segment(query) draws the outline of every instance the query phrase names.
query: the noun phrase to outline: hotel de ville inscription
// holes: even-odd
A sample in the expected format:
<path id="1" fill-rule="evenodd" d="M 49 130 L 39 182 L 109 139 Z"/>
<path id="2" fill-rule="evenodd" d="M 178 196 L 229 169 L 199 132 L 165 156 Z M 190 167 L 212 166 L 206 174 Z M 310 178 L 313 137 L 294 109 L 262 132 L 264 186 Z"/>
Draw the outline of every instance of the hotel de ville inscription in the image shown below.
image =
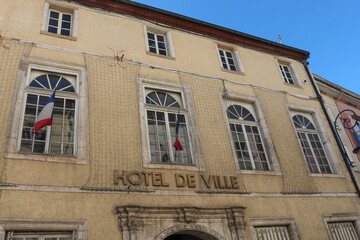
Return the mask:
<path id="1" fill-rule="evenodd" d="M 236 176 L 208 175 L 204 174 L 194 174 L 172 173 L 149 172 L 133 171 L 124 171 L 114 170 L 114 184 L 119 185 L 123 187 L 134 186 L 140 186 L 165 187 L 163 188 L 171 187 L 182 188 L 186 187 L 191 188 L 196 188 L 201 181 L 203 187 L 204 186 L 209 189 L 239 189 L 240 185 L 239 178 Z M 171 183 L 176 186 L 171 186 L 170 182 Z M 169 178 L 173 178 L 172 182 Z"/>

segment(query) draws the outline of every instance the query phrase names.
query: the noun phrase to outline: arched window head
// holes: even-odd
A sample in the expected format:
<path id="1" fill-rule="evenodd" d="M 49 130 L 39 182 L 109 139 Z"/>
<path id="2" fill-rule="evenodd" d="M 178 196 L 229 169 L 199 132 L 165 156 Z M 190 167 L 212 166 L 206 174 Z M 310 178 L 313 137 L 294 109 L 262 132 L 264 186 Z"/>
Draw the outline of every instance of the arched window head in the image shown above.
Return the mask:
<path id="1" fill-rule="evenodd" d="M 179 101 L 169 94 L 165 92 L 158 91 L 154 91 L 149 93 L 148 93 L 146 97 L 146 103 L 149 104 L 157 105 L 162 106 L 178 108 L 181 108 Z"/>
<path id="2" fill-rule="evenodd" d="M 30 82 L 29 86 L 32 87 L 44 89 L 61 91 L 70 92 L 75 92 L 74 86 L 73 85 L 70 81 L 63 77 L 58 75 L 52 74 L 48 73 L 50 74 L 44 74 L 36 77 Z"/>
<path id="3" fill-rule="evenodd" d="M 227 108 L 227 114 L 228 118 L 233 119 L 248 121 L 251 121 L 255 122 L 255 118 L 254 117 L 248 109 L 239 105 L 232 105 Z"/>
<path id="4" fill-rule="evenodd" d="M 294 124 L 296 128 L 312 130 L 315 130 L 315 128 L 314 126 L 309 119 L 304 116 L 300 115 L 294 115 L 292 119 Z"/>

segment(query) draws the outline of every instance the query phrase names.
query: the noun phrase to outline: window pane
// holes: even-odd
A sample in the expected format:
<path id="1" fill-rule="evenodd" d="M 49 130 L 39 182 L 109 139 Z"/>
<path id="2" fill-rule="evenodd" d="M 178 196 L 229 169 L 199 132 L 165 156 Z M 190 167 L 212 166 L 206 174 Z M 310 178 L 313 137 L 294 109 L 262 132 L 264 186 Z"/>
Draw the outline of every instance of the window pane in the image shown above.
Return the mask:
<path id="1" fill-rule="evenodd" d="M 61 35 L 70 36 L 70 31 L 68 30 L 63 30 L 62 28 L 61 33 Z"/>
<path id="2" fill-rule="evenodd" d="M 53 18 L 58 18 L 59 17 L 59 13 L 58 12 L 50 11 L 50 17 Z"/>
<path id="3" fill-rule="evenodd" d="M 58 27 L 58 20 L 56 19 L 50 19 L 49 22 L 49 26 L 54 27 Z"/>
<path id="4" fill-rule="evenodd" d="M 63 15 L 62 19 L 66 21 L 71 21 L 71 15 L 67 14 L 63 14 Z"/>
<path id="5" fill-rule="evenodd" d="M 49 26 L 48 28 L 48 32 L 55 33 L 57 33 L 57 28 Z"/>

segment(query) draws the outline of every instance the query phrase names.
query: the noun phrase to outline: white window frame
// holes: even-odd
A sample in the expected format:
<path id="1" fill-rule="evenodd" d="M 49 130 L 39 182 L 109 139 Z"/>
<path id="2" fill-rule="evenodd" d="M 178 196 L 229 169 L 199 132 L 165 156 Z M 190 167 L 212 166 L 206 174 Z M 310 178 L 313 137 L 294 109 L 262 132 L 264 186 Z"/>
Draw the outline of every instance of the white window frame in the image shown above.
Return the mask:
<path id="1" fill-rule="evenodd" d="M 56 233 L 61 232 L 72 232 L 75 237 L 76 235 L 76 240 L 87 240 L 87 222 L 80 220 L 57 220 L 45 219 L 41 220 L 37 219 L 8 219 L 4 218 L 0 220 L 0 239 L 2 240 L 6 239 L 7 235 L 13 232 L 41 232 L 45 231 L 50 233 L 52 232 Z"/>
<path id="2" fill-rule="evenodd" d="M 275 147 L 272 141 L 269 127 L 268 127 L 264 113 L 260 101 L 256 97 L 247 95 L 239 95 L 238 93 L 228 92 L 228 97 L 230 98 L 224 99 L 223 91 L 218 92 L 222 107 L 224 120 L 225 120 L 228 132 L 229 139 L 237 172 L 243 174 L 249 174 L 272 175 L 282 175 L 280 166 L 278 158 L 275 149 Z M 234 142 L 230 128 L 230 122 L 227 116 L 227 112 L 226 111 L 228 106 L 233 105 L 231 104 L 246 105 L 252 108 L 248 111 L 252 111 L 253 116 L 255 117 L 258 128 L 266 154 L 269 167 L 269 171 L 253 170 L 246 170 L 240 169 L 239 162 L 237 156 Z"/>
<path id="3" fill-rule="evenodd" d="M 171 32 L 166 29 L 162 28 L 144 25 L 144 34 L 146 50 L 147 53 L 165 57 L 175 58 L 175 54 L 173 45 L 172 40 Z M 166 51 L 166 55 L 159 54 L 158 46 L 158 42 L 156 40 L 156 49 L 157 49 L 156 53 L 150 52 L 148 34 L 148 32 L 153 34 L 155 35 L 159 35 L 164 36 L 165 40 Z"/>
<path id="4" fill-rule="evenodd" d="M 358 238 L 360 238 L 360 215 L 356 214 L 334 214 L 330 215 L 326 215 L 322 217 L 330 240 L 336 240 L 332 237 L 331 230 L 328 224 L 331 223 L 351 222 L 352 223 L 354 227 Z"/>
<path id="5" fill-rule="evenodd" d="M 289 217 L 290 218 L 283 217 L 285 218 L 279 217 L 281 218 L 249 218 L 248 221 L 250 230 L 252 237 L 252 239 L 257 240 L 257 237 L 255 228 L 260 227 L 277 227 L 282 226 L 287 227 L 288 232 L 291 240 L 300 240 L 300 234 L 298 230 L 295 218 Z"/>
<path id="6" fill-rule="evenodd" d="M 296 104 L 288 103 L 287 106 L 288 113 L 301 151 L 307 169 L 310 176 L 319 177 L 337 177 L 343 174 L 342 173 L 338 159 L 333 149 L 333 146 L 323 124 L 321 119 L 320 114 L 318 109 L 306 106 Z M 322 146 L 332 171 L 332 173 L 311 173 L 307 165 L 306 158 L 303 152 L 301 145 L 300 139 L 298 138 L 297 131 L 292 119 L 293 115 L 297 114 L 301 114 L 305 115 L 310 116 L 317 131 L 317 133 L 321 141 Z"/>
<path id="7" fill-rule="evenodd" d="M 302 85 L 301 84 L 299 78 L 295 69 L 294 61 L 290 59 L 275 59 L 277 66 L 279 72 L 284 83 L 291 85 L 298 86 Z M 282 71 L 283 66 L 286 66 L 289 70 L 289 72 L 292 78 L 293 82 L 294 83 L 289 83 L 287 77 L 284 77 Z"/>
<path id="8" fill-rule="evenodd" d="M 44 5 L 43 15 L 41 27 L 41 33 L 43 34 L 62 37 L 63 38 L 67 38 L 71 40 L 76 40 L 77 36 L 78 16 L 78 10 L 77 8 L 70 5 L 66 5 L 57 3 L 54 3 L 50 1 L 46 1 Z M 54 33 L 48 32 L 48 28 L 50 15 L 50 11 L 52 11 L 56 12 L 60 14 L 59 17 L 58 29 L 56 34 Z M 69 36 L 61 34 L 61 26 L 60 28 L 62 21 L 62 16 L 63 14 L 67 14 L 71 15 L 71 21 L 70 34 Z"/>
<path id="9" fill-rule="evenodd" d="M 190 86 L 186 85 L 182 86 L 178 83 L 164 80 L 154 80 L 142 77 L 138 77 L 139 108 L 140 114 L 141 134 L 142 144 L 143 166 L 147 168 L 179 169 L 188 170 L 205 170 L 205 166 L 203 161 L 199 138 L 199 134 L 196 125 L 194 109 L 191 99 L 192 99 L 191 95 Z M 151 162 L 149 137 L 148 135 L 147 110 L 157 110 L 167 113 L 178 113 L 179 109 L 181 114 L 185 115 L 187 129 L 190 148 L 192 163 L 192 165 L 169 164 L 157 163 Z M 183 105 L 183 108 L 167 111 L 167 107 L 157 106 L 146 106 L 145 100 L 146 96 L 146 89 L 151 89 L 155 91 L 171 92 L 179 94 Z"/>
<path id="10" fill-rule="evenodd" d="M 7 158 L 22 159 L 60 162 L 80 164 L 86 164 L 86 126 L 87 104 L 87 84 L 85 70 L 83 67 L 79 66 L 59 64 L 50 61 L 40 60 L 36 58 L 30 59 L 22 60 L 24 65 L 29 66 L 24 70 L 20 69 L 18 75 L 17 82 L 17 86 L 19 86 L 14 94 L 12 119 L 9 130 L 5 156 Z M 27 96 L 27 87 L 31 81 L 31 72 L 34 70 L 49 73 L 71 75 L 77 79 L 74 87 L 76 92 L 75 120 L 74 133 L 74 155 L 60 155 L 54 156 L 51 154 L 27 153 L 23 153 L 19 151 L 21 142 L 22 127 Z M 37 90 L 32 88 L 31 93 L 46 95 L 42 89 Z M 69 96 L 73 98 L 72 94 L 61 93 L 60 95 Z"/>
<path id="11" fill-rule="evenodd" d="M 215 44 L 215 47 L 217 52 L 218 58 L 220 65 L 221 69 L 225 71 L 233 72 L 238 73 L 244 73 L 244 69 L 242 64 L 240 58 L 238 51 L 232 48 L 233 47 L 228 47 L 223 45 L 217 44 Z M 225 58 L 228 69 L 224 68 L 223 65 L 220 54 L 220 50 L 226 52 L 228 52 L 232 54 L 232 56 L 236 70 L 231 70 L 229 66 L 228 58 L 227 57 Z"/>

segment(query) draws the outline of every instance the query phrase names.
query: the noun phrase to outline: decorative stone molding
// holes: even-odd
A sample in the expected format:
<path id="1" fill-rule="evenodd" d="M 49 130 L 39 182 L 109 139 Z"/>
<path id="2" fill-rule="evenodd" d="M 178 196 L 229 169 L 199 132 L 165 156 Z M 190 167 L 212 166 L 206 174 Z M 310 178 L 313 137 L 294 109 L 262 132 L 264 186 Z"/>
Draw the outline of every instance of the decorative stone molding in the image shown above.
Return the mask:
<path id="1" fill-rule="evenodd" d="M 177 209 L 178 217 L 179 222 L 184 223 L 196 223 L 197 219 L 198 221 L 198 217 L 199 209 L 197 208 L 179 208 L 181 209 Z"/>
<path id="2" fill-rule="evenodd" d="M 201 239 L 214 240 L 246 240 L 245 229 L 246 225 L 244 220 L 246 207 L 216 208 L 177 207 L 154 207 L 132 206 L 119 206 L 115 208 L 119 219 L 119 226 L 122 233 L 122 240 L 162 240 L 176 233 L 192 235 Z M 224 228 L 224 226 L 229 226 L 229 228 Z"/>

